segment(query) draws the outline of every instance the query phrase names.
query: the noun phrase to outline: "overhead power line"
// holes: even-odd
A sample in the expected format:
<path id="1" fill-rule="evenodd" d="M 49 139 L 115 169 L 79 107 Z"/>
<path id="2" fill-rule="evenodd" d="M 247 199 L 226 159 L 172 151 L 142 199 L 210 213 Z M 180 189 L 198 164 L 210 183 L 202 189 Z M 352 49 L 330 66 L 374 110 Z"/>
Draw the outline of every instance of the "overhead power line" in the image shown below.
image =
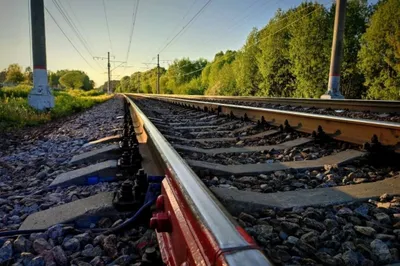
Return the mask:
<path id="1" fill-rule="evenodd" d="M 320 9 L 320 8 L 324 6 L 325 5 L 320 5 L 322 6 L 318 6 L 313 10 L 309 12 L 303 16 L 296 20 L 286 25 L 280 29 L 273 33 L 268 35 L 261 39 L 256 42 L 248 47 L 246 48 L 248 48 L 252 47 L 257 44 L 263 40 L 264 40 L 274 35 L 290 26 L 303 19 Z M 286 17 L 282 19 L 282 21 L 288 18 L 286 18 Z M 304 10 L 303 8 L 302 10 Z"/>
<path id="2" fill-rule="evenodd" d="M 302 16 L 294 21 L 274 32 L 268 35 L 261 39 L 257 42 L 252 45 L 247 48 L 249 48 L 257 44 L 261 41 L 274 35 L 288 27 L 299 21 L 303 19 L 320 9 L 320 8 L 325 5 L 320 5 L 322 6 L 318 6 L 313 10 Z M 188 75 L 201 71 L 205 68 L 206 68 L 208 64 L 203 67 L 194 71 L 192 71 L 188 73 L 183 74 L 180 76 L 184 76 Z M 286 18 L 283 18 L 279 21 L 283 21 L 287 19 L 289 17 L 284 17 Z M 306 9 L 308 8 L 302 8 L 300 11 L 300 12 Z M 292 14 L 293 17 L 296 14 Z M 179 73 L 178 75 L 175 76 L 179 76 Z"/>
<path id="3" fill-rule="evenodd" d="M 96 71 L 93 67 L 83 56 L 76 47 L 60 26 L 53 16 L 47 8 L 46 6 L 45 8 L 46 12 L 47 12 L 58 27 L 76 51 L 87 64 L 95 71 Z"/>
<path id="4" fill-rule="evenodd" d="M 197 0 L 194 0 L 187 11 L 186 12 L 184 16 L 182 17 L 181 21 L 177 23 L 175 27 L 170 33 L 167 38 L 165 42 L 168 42 L 172 36 L 175 31 L 179 28 L 179 24 L 182 23 L 189 13 L 193 7 Z"/>
<path id="5" fill-rule="evenodd" d="M 136 5 L 134 8 L 134 10 L 132 16 L 132 24 L 130 34 L 128 47 L 125 61 L 128 62 L 129 56 L 132 40 L 133 35 L 136 22 L 136 21 L 140 0 L 137 0 Z M 125 65 L 124 70 L 125 72 L 126 67 Z"/>
<path id="6" fill-rule="evenodd" d="M 102 0 L 104 11 L 106 23 L 108 35 L 110 47 L 111 52 L 112 50 L 112 44 L 110 32 L 108 19 L 106 9 L 105 0 Z"/>
<path id="7" fill-rule="evenodd" d="M 163 47 L 158 53 L 159 54 L 165 50 L 182 32 L 198 17 L 211 2 L 213 0 L 208 0 L 198 12 L 187 22 L 185 26 L 183 26 L 181 30 Z"/>
<path id="8" fill-rule="evenodd" d="M 88 46 L 89 46 L 83 35 L 80 32 L 66 10 L 61 3 L 61 1 L 58 2 L 57 0 L 52 0 L 52 1 L 57 9 L 63 17 L 64 19 L 70 27 L 75 34 L 78 39 L 82 44 L 91 57 L 92 58 L 93 58 L 93 54 Z M 102 68 L 97 61 L 96 60 L 97 65 L 101 68 Z"/>

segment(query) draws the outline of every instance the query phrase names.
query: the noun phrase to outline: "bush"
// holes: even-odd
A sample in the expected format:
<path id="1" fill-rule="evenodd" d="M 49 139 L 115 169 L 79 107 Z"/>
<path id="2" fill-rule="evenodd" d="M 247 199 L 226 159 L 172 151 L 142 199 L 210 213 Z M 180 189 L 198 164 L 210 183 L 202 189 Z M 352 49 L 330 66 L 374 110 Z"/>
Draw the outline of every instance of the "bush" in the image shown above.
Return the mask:
<path id="1" fill-rule="evenodd" d="M 10 97 L 19 98 L 17 97 L 27 98 L 32 86 L 26 85 L 17 85 L 19 86 L 11 87 L 6 87 L 0 88 L 0 98 Z"/>
<path id="2" fill-rule="evenodd" d="M 113 96 L 105 95 L 101 92 L 93 90 L 89 91 L 74 90 L 62 91 L 54 91 L 53 93 L 55 97 L 55 107 L 48 112 L 39 112 L 29 106 L 27 98 L 31 87 L 21 85 L 13 88 L 4 88 L 0 89 L 0 131 L 9 130 L 14 128 L 18 128 L 26 126 L 32 126 L 47 122 L 53 119 L 67 116 L 75 113 L 80 112 L 97 104 L 105 101 L 111 98 Z"/>

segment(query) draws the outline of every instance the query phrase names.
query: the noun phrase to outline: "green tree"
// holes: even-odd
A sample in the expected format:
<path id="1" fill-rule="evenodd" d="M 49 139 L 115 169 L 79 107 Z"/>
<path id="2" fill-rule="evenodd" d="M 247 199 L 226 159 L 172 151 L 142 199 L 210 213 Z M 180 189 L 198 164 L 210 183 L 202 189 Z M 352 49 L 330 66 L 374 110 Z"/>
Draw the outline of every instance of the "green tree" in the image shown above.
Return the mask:
<path id="1" fill-rule="evenodd" d="M 296 90 L 294 95 L 298 97 L 317 98 L 321 96 L 326 90 L 329 68 L 329 64 L 332 35 L 332 28 L 329 22 L 329 18 L 326 10 L 322 4 L 305 2 L 296 8 L 295 13 L 292 19 L 293 23 L 290 27 L 289 56 L 291 63 L 293 64 L 292 71 L 296 79 Z"/>
<path id="2" fill-rule="evenodd" d="M 120 83 L 120 91 L 123 92 L 131 92 L 132 90 L 131 91 L 130 81 L 130 77 L 128 76 L 123 76 L 125 77 L 121 78 Z"/>
<path id="3" fill-rule="evenodd" d="M 236 89 L 236 80 L 232 65 L 235 61 L 237 53 L 236 51 L 227 50 L 225 54 L 222 52 L 217 53 L 213 61 L 210 65 L 210 70 L 206 70 L 207 68 L 206 66 L 205 70 L 209 72 L 207 79 L 208 85 L 205 94 L 212 95 L 238 95 L 238 91 Z"/>
<path id="4" fill-rule="evenodd" d="M 387 0 L 379 2 L 376 10 L 371 17 L 369 25 L 365 33 L 362 37 L 361 45 L 361 49 L 359 53 L 359 66 L 365 77 L 365 84 L 368 88 L 367 94 L 367 98 L 373 99 L 400 100 L 400 0 Z"/>
<path id="5" fill-rule="evenodd" d="M 24 81 L 24 76 L 22 72 L 22 67 L 17 64 L 10 64 L 8 68 L 7 69 L 6 78 L 6 82 L 17 84 L 23 81 Z"/>
<path id="6" fill-rule="evenodd" d="M 1 83 L 5 82 L 7 73 L 7 70 L 5 69 L 1 71 L 0 72 L 0 83 Z"/>
<path id="7" fill-rule="evenodd" d="M 255 95 L 259 89 L 259 85 L 261 81 L 261 76 L 257 62 L 257 58 L 260 56 L 260 51 L 257 44 L 258 40 L 258 32 L 256 28 L 253 28 L 248 37 L 245 45 L 237 55 L 233 68 L 236 78 L 237 93 L 241 95 Z"/>
<path id="8" fill-rule="evenodd" d="M 81 71 L 73 70 L 75 71 L 70 71 L 65 74 L 59 79 L 59 83 L 64 87 L 68 89 L 79 89 L 88 90 L 93 89 L 93 87 L 88 76 L 83 72 Z"/>
<path id="9" fill-rule="evenodd" d="M 29 66 L 25 68 L 24 77 L 24 82 L 28 84 L 32 84 L 33 82 L 33 75 L 31 67 L 30 68 Z"/>
<path id="10" fill-rule="evenodd" d="M 260 87 L 262 88 L 257 94 L 277 97 L 289 97 L 293 96 L 296 86 L 296 80 L 293 71 L 293 65 L 290 56 L 290 34 L 288 26 L 292 22 L 291 17 L 294 17 L 296 10 L 291 10 L 285 12 L 278 10 L 273 18 L 269 22 L 260 32 L 260 43 L 259 45 L 261 52 L 257 62 L 259 66 L 262 77 L 262 81 Z"/>

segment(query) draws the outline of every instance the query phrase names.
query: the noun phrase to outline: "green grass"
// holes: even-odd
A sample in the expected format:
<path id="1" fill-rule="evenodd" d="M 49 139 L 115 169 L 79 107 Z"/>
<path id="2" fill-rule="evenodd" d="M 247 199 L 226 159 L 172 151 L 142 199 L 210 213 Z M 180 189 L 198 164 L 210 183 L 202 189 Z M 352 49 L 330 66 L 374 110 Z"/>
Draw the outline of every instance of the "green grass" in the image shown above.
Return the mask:
<path id="1" fill-rule="evenodd" d="M 74 90 L 58 91 L 54 91 L 53 93 L 55 97 L 55 107 L 47 112 L 39 112 L 29 106 L 27 99 L 31 86 L 21 85 L 16 87 L 5 87 L 0 89 L 0 131 L 6 131 L 27 126 L 33 126 L 41 124 L 57 118 L 63 117 L 82 111 L 91 107 L 96 104 L 101 103 L 111 98 L 113 96 L 105 95 L 101 92 L 95 90 L 89 91 Z"/>

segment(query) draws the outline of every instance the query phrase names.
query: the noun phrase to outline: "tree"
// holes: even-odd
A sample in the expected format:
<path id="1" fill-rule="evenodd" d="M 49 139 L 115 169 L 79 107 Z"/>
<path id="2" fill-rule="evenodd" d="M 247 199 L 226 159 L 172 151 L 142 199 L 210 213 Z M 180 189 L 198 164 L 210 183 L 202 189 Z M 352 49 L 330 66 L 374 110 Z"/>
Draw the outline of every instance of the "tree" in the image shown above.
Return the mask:
<path id="1" fill-rule="evenodd" d="M 318 98 L 326 91 L 329 68 L 329 64 L 332 35 L 332 28 L 329 24 L 329 18 L 325 9 L 322 4 L 305 2 L 298 6 L 292 19 L 297 21 L 291 25 L 289 32 L 291 36 L 289 43 L 290 48 L 289 53 L 290 62 L 293 64 L 292 71 L 296 79 L 296 90 L 294 96 L 310 98 Z"/>
<path id="2" fill-rule="evenodd" d="M 70 71 L 65 74 L 59 79 L 59 83 L 64 87 L 70 89 L 79 89 L 88 90 L 93 89 L 93 87 L 89 79 L 89 78 L 84 72 L 75 70 L 74 71 Z"/>
<path id="3" fill-rule="evenodd" d="M 5 82 L 7 73 L 7 70 L 5 69 L 1 71 L 0 72 L 0 83 L 1 83 Z"/>
<path id="4" fill-rule="evenodd" d="M 213 61 L 210 65 L 210 70 L 204 70 L 209 71 L 207 79 L 208 87 L 204 93 L 210 95 L 238 95 L 238 91 L 236 89 L 236 82 L 235 75 L 233 71 L 233 66 L 236 59 L 237 53 L 236 51 L 227 50 L 225 53 L 221 52 L 217 53 Z"/>
<path id="5" fill-rule="evenodd" d="M 123 76 L 125 77 L 121 78 L 120 83 L 120 91 L 123 92 L 131 92 L 132 90 L 131 91 L 130 81 L 130 77 L 128 76 Z"/>
<path id="6" fill-rule="evenodd" d="M 33 82 L 33 75 L 31 67 L 30 68 L 29 66 L 25 68 L 24 77 L 24 81 L 25 83 L 32 84 Z"/>
<path id="7" fill-rule="evenodd" d="M 119 86 L 120 88 L 120 81 L 118 80 L 111 80 L 110 83 L 110 91 L 111 93 L 118 90 L 117 89 Z M 103 90 L 104 92 L 108 92 L 108 81 L 106 81 L 101 87 L 100 85 L 100 90 Z"/>
<path id="8" fill-rule="evenodd" d="M 400 100 L 400 0 L 387 0 L 379 2 L 375 13 L 371 16 L 370 23 L 366 31 L 361 40 L 361 49 L 359 53 L 359 66 L 365 77 L 365 84 L 368 88 L 366 97 L 372 99 Z"/>
<path id="9" fill-rule="evenodd" d="M 10 64 L 8 68 L 7 69 L 6 78 L 6 82 L 17 84 L 23 81 L 24 81 L 24 76 L 22 72 L 22 67 L 17 64 Z"/>
<path id="10" fill-rule="evenodd" d="M 293 22 L 289 19 L 295 14 L 296 10 L 290 10 L 285 12 L 278 10 L 275 15 L 263 29 L 259 33 L 260 42 L 259 47 L 261 51 L 257 61 L 262 76 L 262 80 L 260 85 L 261 89 L 257 94 L 278 97 L 292 97 L 296 88 L 296 80 L 293 71 L 293 65 L 290 56 L 290 34 L 288 25 Z"/>
<path id="11" fill-rule="evenodd" d="M 236 78 L 236 84 L 238 91 L 237 93 L 240 95 L 255 95 L 259 89 L 259 85 L 261 81 L 261 76 L 257 62 L 257 58 L 260 56 L 260 51 L 257 44 L 258 40 L 258 33 L 256 28 L 253 28 L 248 37 L 246 43 L 242 49 L 237 55 L 233 68 Z"/>

